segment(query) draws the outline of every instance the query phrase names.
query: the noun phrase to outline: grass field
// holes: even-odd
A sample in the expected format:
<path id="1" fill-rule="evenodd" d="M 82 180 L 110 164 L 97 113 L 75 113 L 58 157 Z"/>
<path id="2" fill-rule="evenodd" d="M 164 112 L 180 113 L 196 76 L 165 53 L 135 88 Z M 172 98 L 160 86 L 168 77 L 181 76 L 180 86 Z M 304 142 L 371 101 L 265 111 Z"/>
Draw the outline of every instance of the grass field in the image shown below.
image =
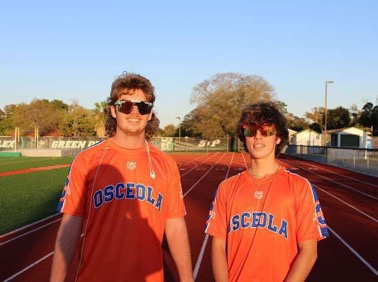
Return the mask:
<path id="1" fill-rule="evenodd" d="M 63 164 L 70 164 L 73 158 L 71 157 L 0 157 L 0 172 L 10 171 L 22 169 L 41 167 Z"/>
<path id="2" fill-rule="evenodd" d="M 59 169 L 2 177 L 0 177 L 0 235 L 8 232 L 56 213 L 56 209 L 65 181 L 68 171 L 68 167 Z M 72 157 L 52 158 L 46 158 L 4 157 L 0 159 L 0 172 L 10 171 L 22 169 L 48 166 L 60 164 L 70 164 Z"/>

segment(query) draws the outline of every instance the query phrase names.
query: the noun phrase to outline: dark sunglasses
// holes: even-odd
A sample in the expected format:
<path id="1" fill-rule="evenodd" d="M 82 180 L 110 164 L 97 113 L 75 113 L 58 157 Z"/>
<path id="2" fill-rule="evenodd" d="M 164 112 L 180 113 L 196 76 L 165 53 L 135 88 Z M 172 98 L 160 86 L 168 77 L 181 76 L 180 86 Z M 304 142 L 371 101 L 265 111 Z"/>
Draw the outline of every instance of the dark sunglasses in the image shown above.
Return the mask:
<path id="1" fill-rule="evenodd" d="M 241 127 L 243 128 L 243 133 L 245 137 L 252 137 L 256 136 L 258 130 L 263 137 L 266 137 L 274 135 L 277 132 L 275 126 L 273 125 L 269 125 L 263 124 L 265 125 L 260 126 L 256 124 L 245 124 Z"/>
<path id="2" fill-rule="evenodd" d="M 114 104 L 117 108 L 118 111 L 121 112 L 125 114 L 130 114 L 132 111 L 134 106 L 137 106 L 138 110 L 141 115 L 145 115 L 151 113 L 151 111 L 153 107 L 153 103 L 148 102 L 144 101 L 136 101 L 122 100 L 118 100 L 120 101 L 116 101 Z"/>

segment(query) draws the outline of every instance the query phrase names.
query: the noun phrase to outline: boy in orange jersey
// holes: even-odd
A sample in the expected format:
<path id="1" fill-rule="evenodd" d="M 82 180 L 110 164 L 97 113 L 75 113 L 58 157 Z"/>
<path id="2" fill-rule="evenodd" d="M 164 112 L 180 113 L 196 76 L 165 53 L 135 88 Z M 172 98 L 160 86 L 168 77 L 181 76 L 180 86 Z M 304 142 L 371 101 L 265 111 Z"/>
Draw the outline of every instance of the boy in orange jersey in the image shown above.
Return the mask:
<path id="1" fill-rule="evenodd" d="M 106 126 L 107 139 L 79 153 L 72 162 L 60 203 L 59 210 L 64 214 L 57 237 L 50 280 L 55 282 L 64 280 L 78 245 L 80 256 L 76 280 L 81 281 L 164 281 L 162 242 L 165 234 L 171 254 L 176 265 L 181 281 L 193 281 L 189 242 L 185 220 L 186 211 L 184 206 L 179 172 L 174 160 L 147 142 L 158 127 L 159 121 L 152 110 L 155 99 L 154 88 L 148 79 L 136 74 L 124 73 L 113 82 L 108 103 Z"/>
<path id="2" fill-rule="evenodd" d="M 210 215 L 206 227 L 206 232 L 212 236 L 212 259 L 215 281 L 304 281 L 312 268 L 317 257 L 317 241 L 328 236 L 328 232 L 315 190 L 306 179 L 290 172 L 279 165 L 276 159 L 278 154 L 288 140 L 288 131 L 286 127 L 286 119 L 277 109 L 273 103 L 259 103 L 245 106 L 238 124 L 237 134 L 251 158 L 251 167 L 247 170 L 222 182 L 219 186 L 210 211 Z"/>

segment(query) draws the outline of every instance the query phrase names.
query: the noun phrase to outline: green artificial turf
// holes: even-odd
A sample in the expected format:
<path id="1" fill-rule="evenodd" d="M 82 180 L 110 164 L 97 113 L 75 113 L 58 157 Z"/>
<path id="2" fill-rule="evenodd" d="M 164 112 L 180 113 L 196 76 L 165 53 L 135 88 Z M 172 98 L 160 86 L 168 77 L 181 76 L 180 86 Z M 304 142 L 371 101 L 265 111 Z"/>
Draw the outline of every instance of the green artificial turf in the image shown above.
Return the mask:
<path id="1" fill-rule="evenodd" d="M 68 156 L 66 157 L 0 157 L 0 172 L 4 172 L 8 171 L 32 168 L 48 166 L 64 164 L 71 164 L 73 157 Z"/>
<path id="2" fill-rule="evenodd" d="M 64 168 L 25 174 L 0 177 L 0 235 L 49 216 L 55 213 L 68 171 L 68 167 Z"/>

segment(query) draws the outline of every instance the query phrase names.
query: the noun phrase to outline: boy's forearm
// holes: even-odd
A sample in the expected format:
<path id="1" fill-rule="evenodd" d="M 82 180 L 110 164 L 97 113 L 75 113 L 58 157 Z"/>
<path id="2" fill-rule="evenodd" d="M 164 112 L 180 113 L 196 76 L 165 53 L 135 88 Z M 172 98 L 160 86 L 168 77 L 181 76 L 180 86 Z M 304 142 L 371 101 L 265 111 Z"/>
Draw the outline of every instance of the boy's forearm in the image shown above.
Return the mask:
<path id="1" fill-rule="evenodd" d="M 287 282 L 296 281 L 294 282 L 301 281 L 305 281 L 311 270 L 317 258 L 317 240 L 310 240 L 299 244 L 299 250 L 298 254 L 293 263 L 285 280 Z"/>
<path id="2" fill-rule="evenodd" d="M 174 219 L 168 219 L 166 224 L 166 228 L 165 232 L 169 247 L 170 252 L 176 265 L 180 277 L 180 281 L 193 281 L 193 274 L 191 258 L 189 240 L 186 225 L 184 218 L 178 218 Z"/>
<path id="3" fill-rule="evenodd" d="M 60 228 L 59 228 L 56 240 L 54 253 L 51 271 L 50 277 L 50 281 L 64 281 L 73 257 L 75 253 L 78 242 L 81 234 L 82 218 L 68 215 L 64 215 L 62 221 Z"/>
<path id="4" fill-rule="evenodd" d="M 219 282 L 228 281 L 228 267 L 226 254 L 225 245 L 225 241 L 216 237 L 212 237 L 212 265 L 214 277 L 215 281 Z"/>

